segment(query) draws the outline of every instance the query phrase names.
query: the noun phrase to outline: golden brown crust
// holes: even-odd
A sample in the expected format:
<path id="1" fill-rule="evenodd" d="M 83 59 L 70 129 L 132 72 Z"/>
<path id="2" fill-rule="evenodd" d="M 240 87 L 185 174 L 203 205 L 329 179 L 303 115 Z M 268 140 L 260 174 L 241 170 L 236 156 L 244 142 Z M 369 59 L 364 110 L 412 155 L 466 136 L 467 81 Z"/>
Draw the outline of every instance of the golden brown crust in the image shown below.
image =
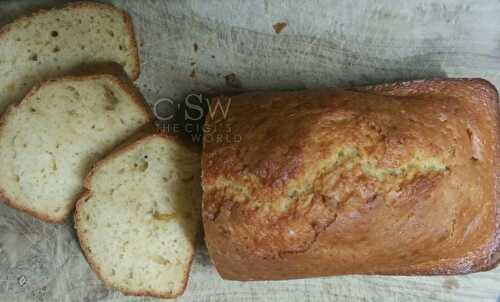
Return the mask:
<path id="1" fill-rule="evenodd" d="M 350 91 L 324 90 L 284 93 L 254 93 L 233 97 L 227 119 L 207 117 L 205 129 L 211 129 L 211 136 L 205 136 L 202 161 L 203 203 L 203 222 L 210 255 L 223 278 L 239 280 L 269 280 L 345 274 L 371 274 L 412 275 L 461 274 L 489 269 L 497 265 L 499 248 L 498 183 L 498 95 L 490 83 L 477 79 L 457 79 L 404 82 L 354 89 Z"/>
<path id="2" fill-rule="evenodd" d="M 90 9 L 88 8 L 106 10 L 112 12 L 119 12 L 122 16 L 127 28 L 129 35 L 129 48 L 133 54 L 135 64 L 132 72 L 129 76 L 131 80 L 136 80 L 140 74 L 140 61 L 137 43 L 135 37 L 135 32 L 132 20 L 129 14 L 123 10 L 108 4 L 80 1 L 82 2 L 76 2 L 70 3 L 61 8 L 47 9 L 41 9 L 27 16 L 22 16 L 7 24 L 0 28 L 0 40 L 7 33 L 19 26 L 22 26 L 24 22 L 30 22 L 31 18 L 49 13 L 55 10 L 82 9 Z"/>
<path id="3" fill-rule="evenodd" d="M 358 90 L 392 96 L 400 96 L 424 94 L 434 92 L 439 93 L 443 86 L 460 86 L 464 82 L 473 89 L 474 94 L 479 92 L 481 98 L 490 101 L 492 115 L 496 115 L 497 142 L 495 143 L 496 155 L 496 189 L 495 193 L 496 207 L 496 245 L 493 243 L 493 251 L 490 262 L 481 267 L 477 267 L 477 271 L 483 271 L 493 269 L 500 263 L 500 163 L 500 111 L 498 91 L 494 85 L 488 81 L 480 78 L 473 78 L 469 79 L 451 79 L 441 80 L 437 79 L 432 81 L 412 81 L 372 86 L 362 87 Z M 457 93 L 458 89 L 455 91 L 451 91 L 451 94 Z"/>
<path id="4" fill-rule="evenodd" d="M 39 84 L 34 86 L 26 95 L 23 99 L 16 103 L 10 105 L 4 113 L 0 117 L 0 134 L 4 128 L 3 126 L 8 122 L 8 118 L 12 115 L 19 106 L 31 100 L 33 95 L 43 86 L 49 83 L 71 81 L 83 81 L 106 78 L 110 81 L 115 83 L 127 94 L 131 97 L 134 102 L 144 113 L 149 123 L 153 118 L 151 111 L 146 105 L 141 95 L 132 83 L 126 78 L 110 74 L 93 74 L 91 75 L 68 76 L 50 80 L 44 81 Z M 59 219 L 54 219 L 42 213 L 39 213 L 17 202 L 6 197 L 0 183 L 0 202 L 3 202 L 7 205 L 22 211 L 48 223 L 52 223 L 61 224 L 65 222 L 66 218 L 70 215 L 71 211 Z"/>
<path id="5" fill-rule="evenodd" d="M 183 289 L 174 295 L 153 291 L 132 291 L 122 286 L 118 286 L 105 278 L 98 265 L 93 257 L 92 252 L 88 246 L 86 237 L 84 232 L 81 232 L 80 223 L 80 217 L 79 213 L 84 203 L 91 197 L 92 191 L 92 180 L 93 176 L 97 170 L 109 161 L 112 160 L 122 154 L 127 152 L 135 146 L 145 142 L 145 141 L 159 137 L 169 141 L 173 141 L 179 144 L 175 137 L 166 135 L 159 132 L 159 129 L 151 125 L 148 125 L 130 138 L 104 158 L 97 162 L 84 180 L 84 186 L 86 190 L 76 202 L 74 217 L 74 225 L 81 248 L 90 266 L 97 276 L 107 287 L 116 289 L 126 295 L 135 296 L 149 296 L 166 299 L 175 298 L 183 294 L 187 286 L 190 271 L 194 255 L 194 251 L 183 279 Z"/>

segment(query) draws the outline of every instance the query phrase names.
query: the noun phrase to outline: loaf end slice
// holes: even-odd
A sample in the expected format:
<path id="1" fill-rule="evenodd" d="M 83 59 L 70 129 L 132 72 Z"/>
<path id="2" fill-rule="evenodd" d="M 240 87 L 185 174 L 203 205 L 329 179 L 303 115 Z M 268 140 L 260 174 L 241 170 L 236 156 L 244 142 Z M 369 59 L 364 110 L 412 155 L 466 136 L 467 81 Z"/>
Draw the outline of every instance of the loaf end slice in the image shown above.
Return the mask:
<path id="1" fill-rule="evenodd" d="M 110 5 L 88 2 L 77 2 L 64 7 L 50 10 L 43 10 L 27 17 L 22 17 L 16 20 L 0 29 L 0 87 L 0 113 L 9 104 L 19 100 L 26 94 L 31 87 L 41 81 L 71 73 L 84 66 L 113 62 L 120 64 L 131 79 L 136 79 L 139 74 L 140 67 L 137 47 L 131 18 L 125 12 Z"/>
<path id="2" fill-rule="evenodd" d="M 498 89 L 490 82 L 481 78 L 460 78 L 458 79 L 447 79 L 419 80 L 367 86 L 358 88 L 356 90 L 380 95 L 401 97 L 414 96 L 445 96 L 458 99 L 465 97 L 471 100 L 469 112 L 477 119 L 485 123 L 490 123 L 495 130 L 496 134 L 496 142 L 491 146 L 493 155 L 491 159 L 493 163 L 495 177 L 496 232 L 495 239 L 485 248 L 471 257 L 480 258 L 482 253 L 484 260 L 472 259 L 473 264 L 465 269 L 458 267 L 455 269 L 460 273 L 465 273 L 477 271 L 485 271 L 493 269 L 500 264 L 500 155 L 500 107 Z M 425 268 L 415 268 L 416 272 L 429 272 Z M 484 119 L 491 116 L 491 120 Z"/>
<path id="3" fill-rule="evenodd" d="M 72 210 L 76 199 L 83 191 L 83 180 L 94 162 L 150 121 L 151 116 L 140 95 L 132 85 L 115 76 L 102 74 L 89 76 L 66 77 L 46 82 L 36 87 L 18 104 L 11 105 L 1 118 L 0 126 L 0 192 L 7 204 L 29 213 L 34 216 L 49 222 L 62 223 Z"/>
<path id="4" fill-rule="evenodd" d="M 75 214 L 75 226 L 82 249 L 88 261 L 101 280 L 109 287 L 115 288 L 128 295 L 142 295 L 171 298 L 181 295 L 185 289 L 194 252 L 195 238 L 199 223 L 201 196 L 200 173 L 200 155 L 171 137 L 167 137 L 159 134 L 152 134 L 121 148 L 98 163 L 86 180 L 87 191 L 78 201 Z"/>

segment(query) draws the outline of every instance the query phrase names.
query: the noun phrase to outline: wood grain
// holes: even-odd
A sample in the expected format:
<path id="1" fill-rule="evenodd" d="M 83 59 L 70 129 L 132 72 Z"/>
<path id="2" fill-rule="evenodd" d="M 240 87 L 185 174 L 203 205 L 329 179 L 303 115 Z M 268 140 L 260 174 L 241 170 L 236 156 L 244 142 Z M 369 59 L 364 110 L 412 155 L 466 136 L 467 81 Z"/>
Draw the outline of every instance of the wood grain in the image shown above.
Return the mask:
<path id="1" fill-rule="evenodd" d="M 132 14 L 141 48 L 142 73 L 137 83 L 150 104 L 164 96 L 180 102 L 189 92 L 234 92 L 251 90 L 298 89 L 316 87 L 361 85 L 420 78 L 449 77 L 484 77 L 500 87 L 500 2 L 483 0 L 454 1 L 450 0 L 380 1 L 319 0 L 309 1 L 235 1 L 172 0 L 120 1 L 109 1 Z M 260 282 L 246 283 L 222 281 L 213 268 L 201 243 L 187 289 L 179 301 L 288 301 L 500 301 L 500 270 L 457 277 L 381 277 L 351 276 L 275 282 Z M 153 301 L 153 299 L 125 297 L 103 287 L 90 270 L 79 249 L 70 222 L 61 226 L 47 225 L 0 204 L 0 301 Z M 4 24 L 14 17 L 40 7 L 47 7 L 65 2 L 54 0 L 0 1 L 0 24 Z M 231 74 L 237 76 L 242 86 L 227 86 L 225 76 Z M 277 22 L 287 22 L 287 28 L 276 35 L 273 26 Z"/>

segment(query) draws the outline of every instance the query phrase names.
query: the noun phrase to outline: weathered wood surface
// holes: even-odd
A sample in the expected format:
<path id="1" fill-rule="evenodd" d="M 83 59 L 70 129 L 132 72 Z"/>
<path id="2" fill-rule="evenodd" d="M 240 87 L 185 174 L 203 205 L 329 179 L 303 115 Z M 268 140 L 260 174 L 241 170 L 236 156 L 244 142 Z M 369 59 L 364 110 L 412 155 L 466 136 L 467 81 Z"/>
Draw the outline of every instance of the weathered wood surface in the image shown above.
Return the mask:
<path id="1" fill-rule="evenodd" d="M 229 91 L 234 89 L 226 85 L 225 75 L 234 73 L 241 82 L 243 90 L 268 89 L 296 89 L 314 87 L 372 84 L 397 80 L 439 77 L 484 77 L 500 87 L 500 1 L 448 1 L 427 0 L 405 1 L 349 1 L 244 1 L 120 1 L 110 1 L 127 10 L 133 17 L 138 37 L 141 42 L 142 75 L 137 83 L 150 104 L 163 96 L 179 100 L 189 92 Z M 221 280 L 211 265 L 204 248 L 200 244 L 186 293 L 178 301 L 430 301 L 500 301 L 500 270 L 463 276 L 445 277 L 377 277 L 353 276 L 274 282 L 239 283 Z M 91 272 L 80 251 L 70 223 L 59 226 L 45 224 L 0 204 L 0 301 L 149 301 L 155 299 L 126 297 L 104 287 Z M 15 17 L 40 7 L 49 7 L 62 1 L 53 0 L 39 1 L 0 1 L 0 23 L 4 24 Z M 281 20 L 289 24 L 277 35 L 272 25 Z"/>

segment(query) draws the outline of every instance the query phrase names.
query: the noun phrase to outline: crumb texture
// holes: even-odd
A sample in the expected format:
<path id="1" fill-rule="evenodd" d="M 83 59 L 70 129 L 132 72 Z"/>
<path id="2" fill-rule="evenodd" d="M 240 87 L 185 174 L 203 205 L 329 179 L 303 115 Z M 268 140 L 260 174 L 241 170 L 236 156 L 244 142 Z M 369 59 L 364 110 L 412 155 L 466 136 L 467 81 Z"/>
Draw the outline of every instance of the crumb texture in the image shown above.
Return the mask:
<path id="1" fill-rule="evenodd" d="M 204 142 L 203 168 L 204 209 L 203 218 L 209 252 L 220 273 L 228 279 L 281 279 L 350 273 L 409 274 L 455 273 L 481 269 L 494 258 L 496 226 L 497 98 L 496 92 L 482 80 L 452 80 L 421 82 L 372 88 L 361 91 L 322 90 L 284 93 L 255 93 L 233 97 L 227 119 L 207 117 L 206 126 L 213 130 L 211 137 Z M 230 140 L 237 134 L 241 140 Z"/>
<path id="2" fill-rule="evenodd" d="M 90 179 L 88 196 L 79 202 L 75 218 L 77 231 L 84 250 L 103 280 L 109 285 L 130 294 L 143 294 L 164 297 L 176 296 L 182 293 L 186 284 L 194 251 L 194 243 L 199 220 L 201 201 L 200 168 L 199 155 L 193 153 L 169 139 L 159 136 L 151 136 L 143 139 L 129 148 L 117 154 L 112 154 L 98 165 Z"/>
<path id="3" fill-rule="evenodd" d="M 30 17 L 22 18 L 2 28 L 0 32 L 0 87 L 0 113 L 11 103 L 20 100 L 32 86 L 42 80 L 56 77 L 67 73 L 82 65 L 87 65 L 111 62 L 120 64 L 131 78 L 137 77 L 139 63 L 137 62 L 135 40 L 123 12 L 107 5 L 88 3 L 81 3 L 63 8 L 40 12 Z"/>
<path id="4" fill-rule="evenodd" d="M 51 220 L 58 221 L 65 218 L 72 210 L 74 202 L 83 191 L 82 181 L 93 163 L 121 141 L 147 123 L 150 117 L 139 102 L 138 96 L 123 89 L 121 82 L 115 77 L 103 75 L 78 78 L 63 78 L 59 80 L 47 82 L 33 91 L 19 105 L 11 106 L 4 116 L 4 124 L 0 130 L 0 180 L 1 188 L 9 201 L 16 207 L 29 210 Z"/>

